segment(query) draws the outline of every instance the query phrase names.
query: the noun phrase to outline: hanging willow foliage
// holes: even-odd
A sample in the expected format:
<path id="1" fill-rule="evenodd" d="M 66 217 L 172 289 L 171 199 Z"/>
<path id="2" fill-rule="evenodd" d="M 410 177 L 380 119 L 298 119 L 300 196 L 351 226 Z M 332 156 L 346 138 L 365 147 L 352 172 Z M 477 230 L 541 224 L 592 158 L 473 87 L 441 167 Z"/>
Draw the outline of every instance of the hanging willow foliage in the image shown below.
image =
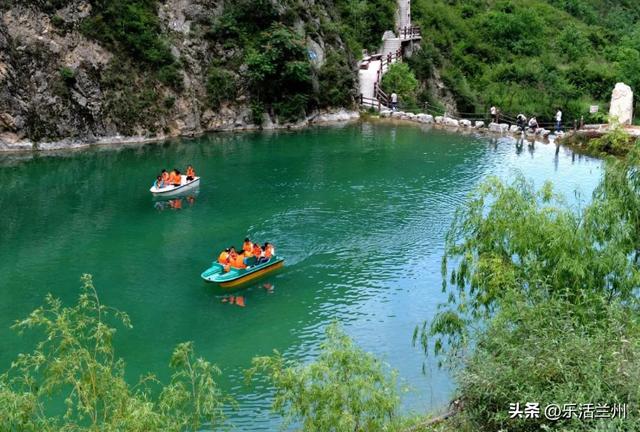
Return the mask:
<path id="1" fill-rule="evenodd" d="M 109 324 L 114 320 L 127 328 L 133 327 L 127 314 L 101 304 L 90 275 L 83 275 L 82 288 L 77 304 L 66 308 L 60 300 L 48 295 L 44 306 L 35 310 L 26 318 L 16 323 L 13 328 L 21 332 L 32 329 L 40 329 L 45 336 L 30 354 L 19 354 L 9 370 L 0 377 L 0 431 L 141 431 L 196 431 L 204 424 L 214 427 L 223 421 L 222 407 L 231 400 L 222 395 L 214 379 L 220 371 L 209 362 L 195 357 L 192 343 L 182 343 L 174 350 L 170 365 L 174 372 L 168 385 L 162 387 L 154 375 L 143 376 L 135 386 L 130 386 L 125 379 L 125 362 L 116 356 L 112 342 L 116 329 Z M 64 412 L 59 415 L 52 414 L 51 402 L 56 400 L 64 401 Z"/>

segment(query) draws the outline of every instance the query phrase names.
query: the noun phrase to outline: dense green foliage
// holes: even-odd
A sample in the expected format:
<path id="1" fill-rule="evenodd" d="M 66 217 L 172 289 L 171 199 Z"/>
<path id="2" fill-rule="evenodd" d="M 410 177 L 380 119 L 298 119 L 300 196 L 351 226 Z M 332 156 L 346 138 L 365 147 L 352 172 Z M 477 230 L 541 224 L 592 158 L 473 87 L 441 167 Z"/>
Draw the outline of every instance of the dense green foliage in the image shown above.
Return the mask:
<path id="1" fill-rule="evenodd" d="M 403 109 L 410 109 L 416 107 L 416 94 L 418 86 L 418 82 L 410 68 L 406 63 L 393 63 L 383 77 L 381 84 L 382 90 L 389 95 L 393 92 L 397 93 L 399 102 L 402 105 Z"/>
<path id="2" fill-rule="evenodd" d="M 631 411 L 626 421 L 609 421 L 603 430 L 637 430 L 640 424 L 635 408 L 640 402 L 640 362 L 640 306 L 636 290 L 640 283 L 640 146 L 636 143 L 626 159 L 608 159 L 603 180 L 595 192 L 592 203 L 579 210 L 570 207 L 546 185 L 536 192 L 531 183 L 519 177 L 509 186 L 493 178 L 480 187 L 458 214 L 447 239 L 446 257 L 443 263 L 444 289 L 449 291 L 449 302 L 441 307 L 431 326 L 418 333 L 426 350 L 432 343 L 437 353 L 446 353 L 458 376 L 459 394 L 466 408 L 458 419 L 460 428 L 491 431 L 503 429 L 523 431 L 546 430 L 595 430 L 594 422 L 570 420 L 546 423 L 544 419 L 509 420 L 508 409 L 510 403 L 539 402 L 543 407 L 550 403 L 628 403 Z M 618 136 L 607 136 L 607 140 L 616 141 Z"/>
<path id="3" fill-rule="evenodd" d="M 589 104 L 607 105 L 615 81 L 624 81 L 637 91 L 640 87 L 640 77 L 637 72 L 640 65 L 640 2 L 612 2 L 604 0 L 470 0 L 464 1 L 432 0 L 413 0 L 412 5 L 413 20 L 423 28 L 423 50 L 417 54 L 420 67 L 416 71 L 418 78 L 424 80 L 431 77 L 431 67 L 437 67 L 445 84 L 453 91 L 460 112 L 485 112 L 490 105 L 497 104 L 505 113 L 537 115 L 539 120 L 551 121 L 557 107 L 561 107 L 565 113 L 565 120 L 573 120 L 583 115 L 587 118 Z"/>
<path id="4" fill-rule="evenodd" d="M 181 343 L 174 349 L 169 365 L 173 372 L 169 383 L 163 386 L 152 373 L 144 376 L 133 386 L 125 378 L 125 361 L 117 357 L 113 343 L 116 330 L 112 323 L 132 328 L 128 315 L 102 304 L 90 276 L 83 275 L 80 297 L 75 305 L 67 307 L 59 300 L 48 294 L 45 304 L 14 325 L 14 329 L 21 332 L 37 329 L 44 334 L 31 353 L 19 354 L 8 370 L 0 376 L 0 431 L 78 431 L 174 431 L 218 430 L 224 421 L 223 408 L 235 402 L 222 394 L 214 379 L 221 373 L 216 366 L 203 359 L 195 357 L 192 342 Z M 389 430 L 403 421 L 396 417 L 399 402 L 396 374 L 373 356 L 359 349 L 337 324 L 327 327 L 327 338 L 316 361 L 306 365 L 286 361 L 277 351 L 273 357 L 257 357 L 247 374 L 248 380 L 262 375 L 271 381 L 275 390 L 274 409 L 284 416 L 285 425 L 301 421 L 305 431 L 362 431 Z"/>
<path id="5" fill-rule="evenodd" d="M 157 5 L 156 0 L 92 0 L 92 15 L 83 22 L 82 27 L 85 34 L 103 43 L 107 46 L 124 55 L 130 56 L 143 64 L 163 82 L 178 88 L 182 85 L 180 72 L 178 63 L 171 52 L 167 38 L 162 34 L 156 9 Z"/>
<path id="6" fill-rule="evenodd" d="M 390 423 L 396 413 L 399 402 L 394 373 L 389 374 L 378 359 L 355 346 L 349 337 L 334 323 L 327 328 L 327 339 L 321 346 L 321 352 L 317 360 L 307 365 L 286 361 L 278 351 L 272 357 L 259 357 L 254 359 L 254 368 L 249 371 L 249 378 L 257 372 L 262 371 L 266 373 L 276 390 L 273 406 L 274 410 L 284 415 L 287 424 L 299 422 L 303 431 L 314 432 L 329 431 L 342 432 L 375 431 L 384 430 Z"/>
<path id="7" fill-rule="evenodd" d="M 640 401 L 640 325 L 637 307 L 629 307 L 618 301 L 608 302 L 604 296 L 592 296 L 588 307 L 560 297 L 544 298 L 532 298 L 510 292 L 488 327 L 478 335 L 476 350 L 465 364 L 465 369 L 459 374 L 458 391 L 465 403 L 465 410 L 461 415 L 460 423 L 467 423 L 471 430 L 538 431 L 544 420 L 510 419 L 508 409 L 511 403 L 537 402 L 543 408 L 549 404 L 581 403 L 608 404 L 628 404 L 633 411 Z M 596 430 L 635 431 L 640 427 L 640 420 L 634 411 L 627 420 L 619 418 L 590 421 L 576 418 L 546 424 L 550 429 L 566 431 L 591 431 Z"/>
<path id="8" fill-rule="evenodd" d="M 227 399 L 220 394 L 214 378 L 220 371 L 206 360 L 195 358 L 192 343 L 179 344 L 171 358 L 170 365 L 174 372 L 169 384 L 162 386 L 153 375 L 143 376 L 135 386 L 130 386 L 125 379 L 125 362 L 117 357 L 112 343 L 116 329 L 110 326 L 110 322 L 115 321 L 130 329 L 131 324 L 127 315 L 101 304 L 90 276 L 84 275 L 81 294 L 76 305 L 67 308 L 57 299 L 47 295 L 46 305 L 33 311 L 28 317 L 16 323 L 15 329 L 21 332 L 32 329 L 40 329 L 45 335 L 30 354 L 19 354 L 9 370 L 0 377 L 0 431 L 173 431 L 198 430 L 205 423 L 216 426 L 222 418 L 222 406 Z M 57 401 L 65 402 L 63 412 L 58 413 L 51 407 Z"/>
<path id="9" fill-rule="evenodd" d="M 632 149 L 634 140 L 631 138 L 619 124 L 614 124 L 610 131 L 606 134 L 598 138 L 592 139 L 587 142 L 587 146 L 589 150 L 595 153 L 601 153 L 617 155 L 625 155 Z"/>
<path id="10" fill-rule="evenodd" d="M 272 106 L 275 114 L 286 120 L 293 120 L 303 117 L 308 106 L 312 92 L 311 68 L 303 40 L 292 31 L 281 24 L 276 24 L 261 33 L 257 43 L 257 47 L 248 49 L 246 60 L 248 71 L 249 87 L 253 97 Z"/>
<path id="11" fill-rule="evenodd" d="M 209 71 L 207 77 L 207 90 L 209 97 L 209 102 L 213 108 L 219 108 L 222 102 L 233 101 L 237 94 L 237 87 L 236 78 L 234 74 L 227 70 L 219 67 L 212 67 Z"/>
<path id="12" fill-rule="evenodd" d="M 319 88 L 318 93 L 318 102 L 321 107 L 328 107 L 349 106 L 353 103 L 355 86 L 354 77 L 352 72 L 352 68 L 348 61 L 348 58 L 332 50 L 327 54 L 326 61 L 318 73 Z"/>
<path id="13" fill-rule="evenodd" d="M 300 3 L 287 1 L 276 3 L 266 0 L 242 0 L 235 2 L 225 2 L 223 13 L 206 26 L 206 35 L 212 42 L 233 53 L 222 62 L 217 62 L 216 67 L 235 71 L 246 79 L 254 120 L 259 123 L 264 112 L 269 112 L 286 121 L 295 121 L 316 107 L 349 106 L 353 104 L 355 81 L 354 58 L 360 57 L 360 51 L 364 46 L 373 49 L 380 45 L 383 31 L 392 28 L 395 2 L 391 0 L 364 1 L 360 0 L 341 0 L 334 2 L 322 2 L 308 10 Z M 324 41 L 325 61 L 321 66 L 314 65 L 310 59 L 307 44 L 308 39 Z M 209 94 L 214 102 L 222 91 L 209 85 Z M 305 22 L 304 31 L 295 25 L 298 19 Z M 331 16 L 326 16 L 321 6 L 329 12 Z"/>
<path id="14" fill-rule="evenodd" d="M 335 20 L 340 23 L 339 28 L 340 33 L 345 37 L 354 53 L 358 54 L 358 50 L 365 49 L 374 52 L 380 47 L 382 34 L 388 30 L 393 30 L 395 26 L 394 19 L 396 7 L 396 2 L 387 0 L 338 0 L 335 2 L 339 13 L 339 19 Z"/>

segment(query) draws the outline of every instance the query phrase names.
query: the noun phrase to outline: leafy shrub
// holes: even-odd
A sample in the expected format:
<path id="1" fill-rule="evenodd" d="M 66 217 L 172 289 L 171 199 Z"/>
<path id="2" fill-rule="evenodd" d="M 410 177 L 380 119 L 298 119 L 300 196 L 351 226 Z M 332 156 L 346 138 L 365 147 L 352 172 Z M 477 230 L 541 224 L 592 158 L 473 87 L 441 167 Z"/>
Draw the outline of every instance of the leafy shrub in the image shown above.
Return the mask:
<path id="1" fill-rule="evenodd" d="M 280 24 L 275 24 L 259 35 L 257 47 L 248 50 L 245 60 L 248 67 L 247 71 L 249 88 L 253 96 L 272 106 L 276 114 L 287 120 L 295 120 L 303 116 L 306 111 L 312 92 L 311 70 L 304 41 L 291 30 Z"/>
<path id="2" fill-rule="evenodd" d="M 610 131 L 605 134 L 601 137 L 589 141 L 588 146 L 589 150 L 599 153 L 605 153 L 617 155 L 623 155 L 629 152 L 633 145 L 633 140 L 625 130 L 618 124 L 615 122 Z"/>
<path id="3" fill-rule="evenodd" d="M 370 0 L 366 1 L 356 0 L 340 0 L 336 2 L 336 6 L 343 24 L 340 29 L 340 33 L 348 40 L 353 40 L 354 43 L 350 44 L 352 48 L 361 47 L 374 51 L 380 47 L 382 34 L 387 30 L 394 30 L 394 19 L 396 4 L 395 0 Z M 358 53 L 354 49 L 354 55 Z"/>
<path id="4" fill-rule="evenodd" d="M 261 126 L 263 123 L 263 116 L 265 112 L 265 108 L 263 103 L 258 100 L 253 100 L 250 105 L 251 115 L 251 120 L 254 125 Z"/>
<path id="5" fill-rule="evenodd" d="M 222 407 L 228 400 L 219 390 L 214 379 L 220 372 L 214 365 L 194 355 L 193 344 L 185 343 L 178 345 L 171 356 L 170 365 L 174 372 L 168 385 L 160 386 L 153 374 L 142 377 L 136 386 L 130 386 L 125 380 L 125 362 L 116 356 L 112 338 L 116 330 L 111 323 L 117 323 L 131 329 L 129 317 L 124 313 L 101 304 L 90 275 L 82 277 L 82 290 L 75 305 L 67 307 L 51 295 L 47 296 L 45 305 L 35 310 L 26 318 L 16 323 L 13 328 L 21 332 L 39 328 L 44 334 L 42 339 L 33 352 L 19 355 L 7 372 L 0 376 L 0 404 L 11 409 L 0 410 L 0 430 L 35 430 L 49 432 L 64 430 L 84 431 L 113 430 L 141 431 L 197 430 L 205 423 L 215 427 L 223 418 Z M 52 400 L 64 400 L 64 413 L 50 416 Z"/>
<path id="6" fill-rule="evenodd" d="M 119 51 L 126 55 L 151 67 L 157 74 L 160 81 L 176 88 L 181 88 L 179 65 L 170 50 L 168 40 L 162 35 L 159 21 L 156 10 L 156 0 L 92 0 L 93 8 L 92 15 L 83 21 L 81 27 L 84 34 L 103 43 L 109 47 Z"/>
<path id="7" fill-rule="evenodd" d="M 540 40 L 543 30 L 544 25 L 540 17 L 533 11 L 529 9 L 518 9 L 514 12 L 508 11 L 492 11 L 487 13 L 483 20 L 483 26 L 486 36 L 498 42 L 500 46 L 505 47 L 513 53 L 524 55 L 533 55 L 541 48 Z"/>
<path id="8" fill-rule="evenodd" d="M 319 88 L 318 95 L 319 105 L 323 107 L 344 107 L 353 105 L 353 96 L 355 83 L 353 71 L 346 57 L 334 51 L 329 51 L 324 64 L 318 74 Z"/>
<path id="9" fill-rule="evenodd" d="M 210 68 L 207 77 L 207 82 L 206 86 L 210 103 L 213 108 L 219 108 L 221 103 L 227 101 L 231 101 L 236 98 L 237 90 L 236 78 L 234 74 L 227 70 L 215 66 Z"/>
<path id="10" fill-rule="evenodd" d="M 418 82 L 407 63 L 393 63 L 382 79 L 381 86 L 382 90 L 389 95 L 393 92 L 397 93 L 399 101 L 400 102 L 410 108 L 415 107 L 416 103 L 416 93 L 418 85 Z"/>
<path id="11" fill-rule="evenodd" d="M 66 67 L 63 67 L 59 70 L 60 76 L 65 83 L 66 85 L 71 86 L 75 83 L 76 79 L 74 70 L 70 68 L 65 66 Z"/>
<path id="12" fill-rule="evenodd" d="M 615 301 L 611 303 L 604 297 L 594 297 L 588 307 L 557 298 L 532 300 L 514 296 L 509 303 L 505 302 L 486 330 L 479 335 L 476 349 L 458 376 L 459 394 L 464 397 L 465 409 L 462 416 L 471 430 L 526 432 L 544 430 L 571 431 L 575 432 L 601 430 L 631 431 L 640 428 L 640 421 L 634 409 L 626 419 L 620 418 L 590 421 L 576 418 L 568 420 L 546 421 L 541 413 L 540 419 L 510 419 L 509 404 L 533 402 L 540 403 L 541 410 L 549 404 L 589 403 L 613 405 L 634 403 L 640 399 L 640 369 L 636 366 L 640 360 L 640 324 L 637 320 L 637 309 Z"/>
<path id="13" fill-rule="evenodd" d="M 535 402 L 543 408 L 548 404 L 636 404 L 640 397 L 640 325 L 637 287 L 640 281 L 640 145 L 636 142 L 625 159 L 611 158 L 606 161 L 604 178 L 595 190 L 591 204 L 576 211 L 547 184 L 537 191 L 531 182 L 519 177 L 511 185 L 492 178 L 482 184 L 458 212 L 447 238 L 442 270 L 444 281 L 443 290 L 449 292 L 449 299 L 431 322 L 431 328 L 416 329 L 414 340 L 420 340 L 425 349 L 434 348 L 437 354 L 445 353 L 455 368 L 464 409 L 457 417 L 452 429 L 471 430 L 549 431 L 638 430 L 640 421 L 637 410 L 628 409 L 628 417 L 604 421 L 577 419 L 544 420 L 542 413 L 538 419 L 509 419 L 509 404 Z M 617 141 L 624 137 L 615 131 L 607 139 Z"/>
<path id="14" fill-rule="evenodd" d="M 335 323 L 328 327 L 326 332 L 327 338 L 321 345 L 321 352 L 317 360 L 307 365 L 284 360 L 281 354 L 276 351 L 272 357 L 258 357 L 253 360 L 254 367 L 248 372 L 248 379 L 260 372 L 264 372 L 276 391 L 272 409 L 284 416 L 286 425 L 296 422 L 302 423 L 302 430 L 312 432 L 328 431 L 347 432 L 382 431 L 388 425 L 396 413 L 399 403 L 396 385 L 396 372 L 389 373 L 381 362 L 371 355 L 356 347 L 346 334 Z"/>

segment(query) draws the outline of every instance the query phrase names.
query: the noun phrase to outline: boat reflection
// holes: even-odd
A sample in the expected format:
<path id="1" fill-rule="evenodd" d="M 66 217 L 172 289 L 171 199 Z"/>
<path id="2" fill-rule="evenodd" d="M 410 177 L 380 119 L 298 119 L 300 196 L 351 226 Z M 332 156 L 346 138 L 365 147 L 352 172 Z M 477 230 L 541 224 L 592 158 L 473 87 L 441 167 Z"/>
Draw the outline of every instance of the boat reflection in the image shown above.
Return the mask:
<path id="1" fill-rule="evenodd" d="M 171 199 L 154 199 L 153 204 L 154 208 L 159 211 L 170 210 L 181 210 L 181 209 L 194 206 L 196 201 L 196 194 L 191 194 L 179 197 L 175 197 Z"/>

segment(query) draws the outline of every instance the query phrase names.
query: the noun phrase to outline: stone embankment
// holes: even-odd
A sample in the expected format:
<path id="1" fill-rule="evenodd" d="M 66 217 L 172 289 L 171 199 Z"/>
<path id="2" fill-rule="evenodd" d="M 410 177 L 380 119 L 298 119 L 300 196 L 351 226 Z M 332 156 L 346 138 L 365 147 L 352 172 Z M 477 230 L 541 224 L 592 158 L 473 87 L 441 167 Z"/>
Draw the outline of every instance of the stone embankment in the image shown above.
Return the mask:
<path id="1" fill-rule="evenodd" d="M 473 121 L 465 119 L 456 119 L 445 116 L 434 116 L 422 113 L 416 114 L 399 111 L 382 110 L 379 115 L 382 118 L 407 121 L 424 124 L 431 124 L 446 128 L 462 130 L 474 130 L 499 134 L 514 134 L 521 135 L 521 130 L 515 125 L 510 125 L 506 123 L 491 123 L 487 124 L 483 121 Z M 527 129 L 524 133 L 528 136 L 533 136 L 543 138 L 548 138 L 552 131 L 542 128 L 535 130 Z"/>
<path id="2" fill-rule="evenodd" d="M 28 139 L 24 139 L 8 142 L 0 136 L 0 153 L 7 152 L 42 151 L 72 150 L 95 146 L 107 146 L 131 144 L 141 144 L 162 141 L 168 139 L 180 137 L 195 137 L 206 133 L 221 132 L 268 130 L 299 129 L 313 125 L 341 123 L 359 119 L 360 115 L 358 111 L 339 109 L 327 111 L 319 111 L 296 123 L 275 123 L 266 115 L 263 125 L 259 126 L 239 121 L 230 121 L 214 127 L 197 131 L 180 132 L 164 134 L 160 133 L 154 136 L 144 135 L 135 136 L 116 135 L 91 139 L 85 139 L 71 138 L 54 141 L 40 141 L 36 143 Z"/>

